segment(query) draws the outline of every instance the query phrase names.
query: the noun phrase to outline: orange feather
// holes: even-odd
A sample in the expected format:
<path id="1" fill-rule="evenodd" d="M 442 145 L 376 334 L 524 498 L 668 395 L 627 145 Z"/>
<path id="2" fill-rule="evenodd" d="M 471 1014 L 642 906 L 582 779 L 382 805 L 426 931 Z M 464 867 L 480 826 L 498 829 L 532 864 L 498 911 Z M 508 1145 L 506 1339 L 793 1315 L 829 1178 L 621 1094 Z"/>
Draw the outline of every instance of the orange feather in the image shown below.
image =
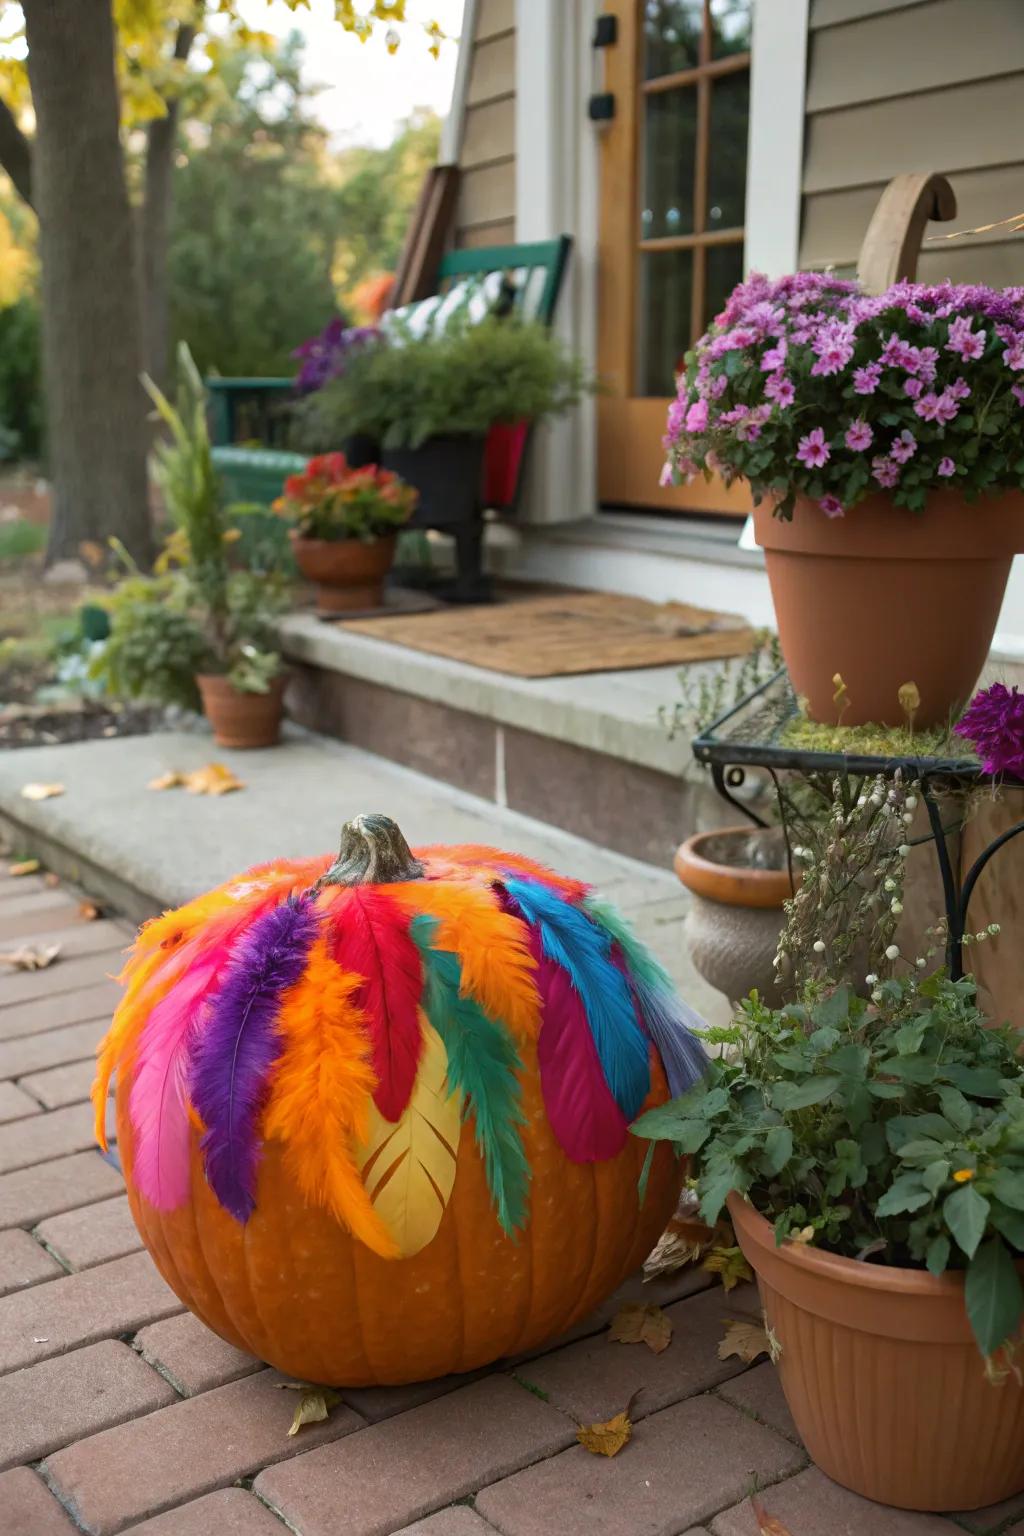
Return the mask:
<path id="1" fill-rule="evenodd" d="M 371 1096 L 377 1085 L 370 1061 L 370 1040 L 362 1014 L 353 999 L 363 979 L 340 968 L 330 955 L 326 940 L 320 937 L 312 947 L 304 976 L 283 995 L 277 1027 L 285 1039 L 282 1054 L 277 1062 L 263 1128 L 265 1136 L 282 1142 L 285 1162 L 307 1200 L 325 1208 L 372 1251 L 385 1258 L 397 1256 L 397 1243 L 373 1207 L 353 1157 L 353 1142 L 366 1139 Z"/>
<path id="2" fill-rule="evenodd" d="M 487 845 L 431 846 L 414 850 L 416 856 L 427 864 L 429 878 L 450 878 L 452 866 L 460 866 L 470 875 L 484 880 L 500 878 L 503 871 L 513 871 L 541 881 L 570 900 L 577 901 L 587 894 L 589 888 L 584 882 L 560 875 L 538 861 L 523 855 L 512 854 Z"/>
<path id="3" fill-rule="evenodd" d="M 461 994 L 472 997 L 492 1020 L 503 1022 L 514 1035 L 536 1038 L 540 1029 L 540 1005 L 535 980 L 536 962 L 530 950 L 528 929 L 517 917 L 501 910 L 496 893 L 485 885 L 477 887 L 420 881 L 390 885 L 389 892 L 411 914 L 428 914 L 440 923 L 433 947 L 457 953 L 461 965 Z"/>

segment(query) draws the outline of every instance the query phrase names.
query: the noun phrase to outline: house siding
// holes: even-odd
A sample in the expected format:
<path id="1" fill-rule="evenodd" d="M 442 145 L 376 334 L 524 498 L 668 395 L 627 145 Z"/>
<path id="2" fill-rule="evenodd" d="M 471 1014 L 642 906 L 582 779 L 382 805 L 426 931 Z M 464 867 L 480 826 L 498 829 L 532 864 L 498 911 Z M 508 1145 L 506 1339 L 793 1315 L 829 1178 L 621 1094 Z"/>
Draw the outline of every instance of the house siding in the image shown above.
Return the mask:
<path id="1" fill-rule="evenodd" d="M 1021 131 L 1021 102 L 1024 95 L 1024 4 L 1015 0 L 812 0 L 809 37 L 800 257 L 801 267 L 853 267 L 879 195 L 890 177 L 905 171 L 935 171 L 948 175 L 958 200 L 957 229 L 1002 219 L 1024 209 L 1024 135 Z M 986 281 L 997 285 L 1024 281 L 1024 240 L 1003 231 L 965 240 L 924 244 L 917 273 L 922 280 Z M 927 234 L 941 234 L 951 227 L 933 224 Z"/>
<path id="2" fill-rule="evenodd" d="M 462 247 L 509 243 L 515 239 L 515 0 L 478 0 L 462 142 L 459 157 L 460 187 L 455 217 L 455 244 Z"/>

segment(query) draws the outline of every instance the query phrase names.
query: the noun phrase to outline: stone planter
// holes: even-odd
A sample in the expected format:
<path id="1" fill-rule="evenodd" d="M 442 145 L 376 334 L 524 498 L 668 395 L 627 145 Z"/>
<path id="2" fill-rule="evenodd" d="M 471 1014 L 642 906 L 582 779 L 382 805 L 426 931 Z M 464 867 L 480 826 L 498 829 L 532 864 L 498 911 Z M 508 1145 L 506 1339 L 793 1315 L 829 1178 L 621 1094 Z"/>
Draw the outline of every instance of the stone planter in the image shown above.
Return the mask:
<path id="1" fill-rule="evenodd" d="M 702 977 L 734 1003 L 755 988 L 770 1001 L 775 995 L 774 957 L 783 920 L 783 904 L 792 893 L 781 829 L 740 826 L 695 834 L 678 847 L 674 861 L 675 873 L 693 897 L 684 928 L 694 965 Z"/>

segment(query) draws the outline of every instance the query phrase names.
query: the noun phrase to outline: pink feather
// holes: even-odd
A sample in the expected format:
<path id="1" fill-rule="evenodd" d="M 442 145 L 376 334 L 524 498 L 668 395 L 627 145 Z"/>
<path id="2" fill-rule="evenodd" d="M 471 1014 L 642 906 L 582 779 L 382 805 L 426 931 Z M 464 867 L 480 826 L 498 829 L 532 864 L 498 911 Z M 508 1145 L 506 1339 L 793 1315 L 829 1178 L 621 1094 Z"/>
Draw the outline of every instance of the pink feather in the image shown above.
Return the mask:
<path id="1" fill-rule="evenodd" d="M 129 1113 L 134 1132 L 133 1178 L 139 1190 L 156 1209 L 171 1210 L 185 1203 L 190 1191 L 190 1127 L 184 1092 L 189 1043 L 199 1023 L 219 970 L 228 958 L 230 939 L 196 962 L 155 1006 L 143 1029 L 136 1052 L 129 1098 Z"/>
<path id="2" fill-rule="evenodd" d="M 628 1125 L 607 1084 L 583 1003 L 566 970 L 542 954 L 535 934 L 533 946 L 538 960 L 537 984 L 542 1002 L 542 1023 L 537 1048 L 542 1092 L 549 1121 L 563 1150 L 571 1160 L 580 1163 L 606 1161 L 621 1152 L 628 1135 Z"/>

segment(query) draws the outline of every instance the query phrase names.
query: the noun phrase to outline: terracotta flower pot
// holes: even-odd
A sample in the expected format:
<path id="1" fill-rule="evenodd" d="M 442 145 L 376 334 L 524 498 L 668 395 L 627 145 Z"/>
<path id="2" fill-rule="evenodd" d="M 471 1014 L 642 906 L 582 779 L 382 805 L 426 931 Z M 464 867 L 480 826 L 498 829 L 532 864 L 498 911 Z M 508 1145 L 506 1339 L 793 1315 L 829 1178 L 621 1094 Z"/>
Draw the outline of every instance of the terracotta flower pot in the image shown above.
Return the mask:
<path id="1" fill-rule="evenodd" d="M 962 1275 L 931 1276 L 928 1272 L 859 1262 L 790 1242 L 776 1248 L 772 1226 L 744 1200 L 733 1194 L 728 1203 L 738 1242 L 755 1272 L 768 1324 L 782 1348 L 778 1366 L 787 1403 L 811 1457 L 828 1476 L 870 1499 L 908 1509 L 939 1511 L 970 1510 L 1005 1500 L 1024 1489 L 1024 1387 L 1011 1375 L 998 1387 L 989 1382 L 966 1317 Z"/>
<path id="2" fill-rule="evenodd" d="M 277 745 L 279 738 L 286 678 L 281 674 L 271 682 L 268 691 L 263 694 L 236 690 L 223 675 L 208 675 L 196 677 L 202 699 L 204 712 L 213 729 L 215 741 L 221 746 L 240 749 L 261 748 Z"/>
<path id="3" fill-rule="evenodd" d="M 396 536 L 392 534 L 367 542 L 356 539 L 329 541 L 292 536 L 293 549 L 299 569 L 306 578 L 316 584 L 318 607 L 325 612 L 348 612 L 382 605 L 383 585 L 394 559 Z"/>
<path id="4" fill-rule="evenodd" d="M 754 511 L 756 540 L 764 550 L 781 645 L 796 695 L 807 700 L 810 718 L 827 723 L 904 725 L 906 716 L 897 696 L 902 684 L 915 682 L 922 700 L 914 722 L 922 726 L 941 723 L 970 696 L 989 651 L 1014 553 L 1024 550 L 1024 494 L 1006 491 L 970 505 L 956 491 L 932 491 L 923 514 L 894 506 L 888 494 L 872 495 L 841 518 L 828 519 L 815 503 L 799 497 L 791 523 L 774 516 L 767 500 Z M 845 710 L 834 702 L 836 673 L 846 685 Z"/>
<path id="5" fill-rule="evenodd" d="M 734 1002 L 754 989 L 771 999 L 776 978 L 773 963 L 783 919 L 783 903 L 793 893 L 780 830 L 737 826 L 693 835 L 680 845 L 674 859 L 675 872 L 693 897 L 685 922 L 685 931 L 695 968 L 708 982 Z"/>

